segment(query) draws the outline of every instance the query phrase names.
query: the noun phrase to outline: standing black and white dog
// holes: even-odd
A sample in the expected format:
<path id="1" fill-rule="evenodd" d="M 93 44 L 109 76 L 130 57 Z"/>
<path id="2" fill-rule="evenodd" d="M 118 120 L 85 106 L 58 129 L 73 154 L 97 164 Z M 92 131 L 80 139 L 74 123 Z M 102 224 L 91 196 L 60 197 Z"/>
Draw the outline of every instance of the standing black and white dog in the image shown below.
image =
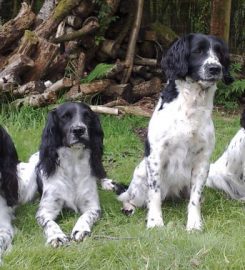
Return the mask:
<path id="1" fill-rule="evenodd" d="M 189 191 L 187 230 L 202 230 L 202 224 L 200 206 L 201 196 L 207 177 L 209 169 L 209 160 L 214 147 L 215 140 L 213 123 L 211 117 L 213 105 L 213 99 L 216 88 L 216 82 L 222 78 L 226 84 L 232 81 L 228 71 L 229 62 L 228 49 L 223 41 L 213 36 L 200 34 L 189 34 L 178 40 L 171 46 L 162 62 L 162 66 L 168 80 L 167 86 L 162 92 L 158 103 L 153 114 L 148 127 L 148 133 L 145 145 L 145 157 L 136 168 L 128 190 L 119 196 L 119 200 L 123 202 L 123 211 L 127 214 L 131 214 L 137 207 L 148 206 L 147 228 L 164 225 L 161 208 L 161 202 L 168 197 L 178 196 L 184 191 Z"/>
<path id="2" fill-rule="evenodd" d="M 230 143 L 227 148 L 219 159 L 214 163 L 210 165 L 210 169 L 206 185 L 212 188 L 224 191 L 233 199 L 241 200 L 245 201 L 245 109 L 242 114 L 240 122 L 241 126 L 239 130 L 232 139 Z"/>
<path id="3" fill-rule="evenodd" d="M 38 183 L 39 189 L 42 193 L 40 205 L 36 217 L 38 222 L 44 230 L 47 239 L 47 243 L 54 247 L 67 243 L 69 239 L 63 232 L 55 220 L 63 207 L 67 207 L 81 214 L 71 233 L 71 239 L 78 241 L 82 241 L 86 236 L 90 234 L 93 224 L 99 219 L 101 211 L 97 187 L 97 180 L 102 180 L 110 185 L 111 182 L 104 179 L 106 175 L 102 164 L 103 144 L 103 133 L 98 116 L 86 105 L 82 103 L 66 103 L 61 105 L 56 109 L 49 113 L 47 122 L 43 132 L 39 155 L 40 160 L 37 169 L 39 177 Z"/>
<path id="4" fill-rule="evenodd" d="M 10 247 L 14 234 L 14 229 L 12 225 L 12 220 L 14 216 L 14 210 L 17 205 L 28 201 L 32 199 L 37 189 L 35 171 L 35 167 L 37 163 L 38 159 L 35 155 L 30 159 L 28 163 L 19 162 L 17 153 L 13 142 L 11 138 L 7 132 L 4 128 L 0 126 L 0 263 L 3 252 Z"/>

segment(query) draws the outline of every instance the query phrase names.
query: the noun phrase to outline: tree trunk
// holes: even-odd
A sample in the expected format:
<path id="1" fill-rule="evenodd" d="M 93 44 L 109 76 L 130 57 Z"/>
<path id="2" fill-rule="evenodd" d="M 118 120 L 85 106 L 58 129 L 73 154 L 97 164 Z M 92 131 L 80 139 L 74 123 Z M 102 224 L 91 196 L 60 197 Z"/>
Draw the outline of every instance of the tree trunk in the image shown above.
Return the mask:
<path id="1" fill-rule="evenodd" d="M 219 37 L 223 39 L 228 43 L 229 39 L 230 24 L 231 4 L 231 0 L 213 0 L 212 3 L 211 19 L 210 32 L 211 34 Z"/>

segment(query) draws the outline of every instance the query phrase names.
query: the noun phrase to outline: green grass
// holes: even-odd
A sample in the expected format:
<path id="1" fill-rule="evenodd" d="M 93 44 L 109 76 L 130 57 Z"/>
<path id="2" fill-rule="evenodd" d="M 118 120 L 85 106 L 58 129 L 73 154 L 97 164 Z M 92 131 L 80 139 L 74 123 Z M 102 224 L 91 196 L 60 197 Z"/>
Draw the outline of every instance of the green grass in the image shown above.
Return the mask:
<path id="1" fill-rule="evenodd" d="M 18 207 L 14 223 L 17 229 L 11 252 L 5 255 L 3 269 L 19 270 L 26 269 L 84 269 L 88 270 L 101 269 L 188 269 L 245 269 L 245 247 L 244 242 L 245 220 L 244 204 L 228 199 L 219 192 L 206 188 L 202 212 L 205 224 L 203 232 L 190 234 L 185 231 L 187 202 L 169 202 L 163 204 L 164 216 L 166 227 L 157 229 L 147 230 L 145 226 L 146 209 L 137 209 L 135 215 L 129 218 L 120 213 L 121 206 L 113 193 L 99 190 L 103 214 L 101 220 L 94 226 L 91 237 L 82 243 L 73 243 L 69 246 L 56 249 L 46 246 L 42 231 L 36 223 L 35 216 L 38 204 L 38 198 L 35 202 Z M 129 183 L 134 167 L 143 155 L 143 145 L 133 131 L 134 127 L 147 127 L 148 119 L 137 117 L 128 117 L 118 118 L 104 115 L 101 119 L 105 135 L 105 150 L 104 161 L 109 177 L 121 182 Z M 40 142 L 40 137 L 47 113 L 47 109 L 34 110 L 30 109 L 22 109 L 18 112 L 11 112 L 5 111 L 0 114 L 0 121 L 8 130 L 15 142 L 21 160 L 27 160 L 30 155 L 37 150 Z M 214 117 L 216 130 L 216 147 L 212 159 L 216 159 L 222 152 L 239 127 L 239 116 L 227 117 L 215 113 Z M 74 212 L 64 210 L 59 218 L 58 222 L 66 233 L 70 233 L 78 217 Z"/>

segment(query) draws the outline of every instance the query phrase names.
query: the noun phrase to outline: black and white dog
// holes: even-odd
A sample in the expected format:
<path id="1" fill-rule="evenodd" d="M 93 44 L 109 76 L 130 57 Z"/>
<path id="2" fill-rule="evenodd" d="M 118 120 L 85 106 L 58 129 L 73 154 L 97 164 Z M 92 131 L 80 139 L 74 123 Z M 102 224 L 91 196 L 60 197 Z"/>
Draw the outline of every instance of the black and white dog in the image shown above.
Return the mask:
<path id="1" fill-rule="evenodd" d="M 211 116 L 213 105 L 213 99 L 216 88 L 216 82 L 222 78 L 226 84 L 232 81 L 228 71 L 229 63 L 228 49 L 223 41 L 213 36 L 200 34 L 189 34 L 178 40 L 171 46 L 162 62 L 162 66 L 168 80 L 167 86 L 162 92 L 158 103 L 153 114 L 148 127 L 148 133 L 145 145 L 145 157 L 136 168 L 128 190 L 119 196 L 119 200 L 123 202 L 123 211 L 127 214 L 132 214 L 136 207 L 148 206 L 147 228 L 164 225 L 162 215 L 161 202 L 168 197 L 178 196 L 184 191 L 189 191 L 187 230 L 202 230 L 202 224 L 200 207 L 201 195 L 206 182 L 209 169 L 209 160 L 213 150 L 215 141 L 213 124 Z"/>
<path id="2" fill-rule="evenodd" d="M 39 163 L 37 167 L 39 189 L 42 193 L 40 204 L 36 217 L 38 222 L 44 230 L 47 239 L 47 243 L 54 247 L 67 243 L 69 239 L 63 232 L 55 220 L 63 207 L 67 207 L 81 214 L 71 233 L 71 239 L 78 241 L 82 241 L 86 236 L 90 234 L 93 224 L 99 219 L 101 211 L 97 187 L 97 181 L 102 179 L 102 187 L 105 188 L 113 188 L 114 184 L 109 179 L 105 179 L 106 174 L 102 163 L 103 145 L 103 133 L 98 116 L 86 105 L 82 103 L 64 103 L 48 114 L 48 119 L 42 135 L 42 139 L 39 154 Z"/>
<path id="3" fill-rule="evenodd" d="M 0 126 L 0 263 L 3 252 L 10 247 L 14 234 L 14 229 L 12 225 L 12 220 L 14 216 L 14 210 L 17 205 L 28 201 L 32 199 L 37 189 L 35 171 L 35 167 L 37 163 L 38 159 L 36 156 L 32 156 L 28 163 L 19 162 L 17 152 L 15 148 L 14 144 L 11 138 L 7 132 L 4 128 Z"/>
<path id="4" fill-rule="evenodd" d="M 230 143 L 225 151 L 219 159 L 214 163 L 210 165 L 210 169 L 206 185 L 212 188 L 224 191 L 233 199 L 241 200 L 245 201 L 245 109 L 242 114 L 240 122 L 241 126 L 239 130 L 232 139 Z"/>

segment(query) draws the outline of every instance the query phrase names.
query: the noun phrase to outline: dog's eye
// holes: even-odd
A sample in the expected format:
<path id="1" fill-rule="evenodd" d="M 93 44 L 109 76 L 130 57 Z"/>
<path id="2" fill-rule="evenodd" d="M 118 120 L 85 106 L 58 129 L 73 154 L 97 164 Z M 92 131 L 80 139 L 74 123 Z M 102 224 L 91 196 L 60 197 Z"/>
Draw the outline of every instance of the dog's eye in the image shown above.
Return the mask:
<path id="1" fill-rule="evenodd" d="M 62 119 L 63 120 L 69 120 L 71 117 L 71 113 L 69 112 L 64 113 L 61 117 Z"/>
<path id="2" fill-rule="evenodd" d="M 200 48 L 197 48 L 199 49 L 195 49 L 195 50 L 191 52 L 194 54 L 202 54 L 203 52 L 204 51 Z"/>

